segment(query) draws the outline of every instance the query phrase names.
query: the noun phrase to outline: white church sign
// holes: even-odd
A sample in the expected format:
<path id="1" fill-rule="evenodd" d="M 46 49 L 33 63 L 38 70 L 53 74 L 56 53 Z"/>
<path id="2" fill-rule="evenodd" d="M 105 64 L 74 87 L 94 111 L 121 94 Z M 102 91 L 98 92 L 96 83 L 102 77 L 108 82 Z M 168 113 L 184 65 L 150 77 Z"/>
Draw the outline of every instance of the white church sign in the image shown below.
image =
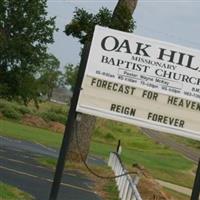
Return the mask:
<path id="1" fill-rule="evenodd" d="M 138 36 L 131 33 L 127 33 L 96 26 L 83 82 L 77 107 L 77 111 L 124 122 L 171 133 L 196 139 L 200 139 L 200 51 L 190 49 L 172 44 Z"/>

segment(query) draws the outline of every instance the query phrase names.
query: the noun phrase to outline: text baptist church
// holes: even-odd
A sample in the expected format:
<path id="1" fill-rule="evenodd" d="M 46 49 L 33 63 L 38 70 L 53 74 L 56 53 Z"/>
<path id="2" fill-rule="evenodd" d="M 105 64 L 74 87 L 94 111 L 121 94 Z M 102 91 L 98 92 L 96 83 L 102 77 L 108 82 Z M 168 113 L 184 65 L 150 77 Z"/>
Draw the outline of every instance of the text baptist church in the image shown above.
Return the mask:
<path id="1" fill-rule="evenodd" d="M 131 43 L 129 40 L 125 39 L 119 39 L 115 37 L 110 35 L 111 36 L 107 36 L 102 39 L 101 44 L 102 49 L 108 52 L 113 52 L 111 51 L 132 54 L 140 56 L 151 57 L 150 52 L 150 50 L 152 46 L 149 44 L 145 44 L 140 42 L 136 42 L 132 43 L 133 42 L 131 39 Z M 163 48 L 159 48 L 158 55 L 156 55 L 156 59 L 157 59 L 168 62 L 188 68 L 192 70 L 199 71 L 200 67 L 196 66 L 192 66 L 193 59 L 196 57 L 185 53 L 172 50 L 170 50 Z"/>

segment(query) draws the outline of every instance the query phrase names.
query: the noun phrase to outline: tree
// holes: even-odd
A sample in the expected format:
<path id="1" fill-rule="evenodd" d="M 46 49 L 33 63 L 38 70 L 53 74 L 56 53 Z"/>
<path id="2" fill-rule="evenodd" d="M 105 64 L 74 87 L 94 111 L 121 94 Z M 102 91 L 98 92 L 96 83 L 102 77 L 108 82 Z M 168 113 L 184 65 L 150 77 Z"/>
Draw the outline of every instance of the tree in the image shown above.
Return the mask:
<path id="1" fill-rule="evenodd" d="M 78 65 L 68 64 L 67 64 L 64 69 L 63 80 L 64 83 L 63 84 L 69 87 L 70 87 L 71 91 L 75 90 L 74 89 L 75 83 L 76 83 L 76 79 L 78 71 L 79 66 Z"/>
<path id="2" fill-rule="evenodd" d="M 123 3 L 122 7 L 120 3 L 120 7 L 117 10 L 117 12 L 115 8 L 115 17 L 112 16 L 112 11 L 107 9 L 108 8 L 101 8 L 97 14 L 88 13 L 86 10 L 76 8 L 74 12 L 74 16 L 72 20 L 69 24 L 66 25 L 65 30 L 66 35 L 71 35 L 76 38 L 78 38 L 81 44 L 85 44 L 86 41 L 91 41 L 93 34 L 95 26 L 95 25 L 99 25 L 117 29 L 123 31 L 133 32 L 135 26 L 135 22 L 133 21 L 132 16 L 129 12 L 129 11 Z"/>
<path id="3" fill-rule="evenodd" d="M 43 95 L 47 95 L 49 101 L 51 99 L 53 91 L 53 89 L 59 86 L 59 79 L 62 73 L 59 71 L 60 63 L 59 61 L 54 55 L 50 54 L 51 55 L 47 55 L 43 62 L 39 74 L 40 72 L 40 78 L 38 79 L 40 83 L 41 91 L 41 92 Z"/>
<path id="4" fill-rule="evenodd" d="M 47 13 L 46 9 L 47 5 L 47 0 L 25 0 L 21 1 L 11 0 L 1 0 L 0 3 L 0 86 L 0 96 L 5 97 L 11 99 L 21 99 L 24 101 L 29 98 L 30 98 L 29 93 L 25 94 L 22 88 L 26 87 L 24 79 L 25 75 L 33 78 L 35 73 L 37 72 L 42 60 L 46 57 L 47 45 L 53 42 L 53 33 L 56 29 L 55 24 L 55 17 L 47 19 Z"/>
<path id="5" fill-rule="evenodd" d="M 80 43 L 86 46 L 90 43 L 93 33 L 95 25 L 107 26 L 116 29 L 124 31 L 131 32 L 134 30 L 135 24 L 132 18 L 132 15 L 135 9 L 137 4 L 137 0 L 119 0 L 114 10 L 113 15 L 111 14 L 112 12 L 105 8 L 100 9 L 96 15 L 89 13 L 83 9 L 76 9 L 74 13 L 74 17 L 70 23 L 66 25 L 65 29 L 65 33 L 79 39 Z M 89 151 L 90 141 L 92 133 L 95 123 L 95 117 L 84 114 L 81 115 L 81 120 L 78 124 L 77 131 L 77 135 L 79 139 L 79 145 L 81 148 L 81 152 L 85 160 Z M 72 139 L 71 137 L 71 141 L 67 158 L 74 161 L 80 161 L 81 159 L 79 154 L 79 150 L 76 143 L 76 135 L 75 133 Z"/>

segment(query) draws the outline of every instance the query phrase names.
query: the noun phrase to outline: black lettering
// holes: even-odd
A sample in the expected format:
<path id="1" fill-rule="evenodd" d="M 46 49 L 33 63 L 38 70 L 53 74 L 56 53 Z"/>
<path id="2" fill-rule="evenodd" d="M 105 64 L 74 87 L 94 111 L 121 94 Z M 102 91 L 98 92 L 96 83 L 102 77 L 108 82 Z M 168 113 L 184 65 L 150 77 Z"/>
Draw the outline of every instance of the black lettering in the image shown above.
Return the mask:
<path id="1" fill-rule="evenodd" d="M 102 88 L 106 89 L 107 83 L 107 81 L 103 81 L 102 86 Z"/>
<path id="2" fill-rule="evenodd" d="M 125 94 L 129 94 L 130 87 L 129 86 L 125 86 L 125 91 L 124 92 Z"/>
<path id="3" fill-rule="evenodd" d="M 194 70 L 198 70 L 198 66 L 197 68 L 193 68 L 191 67 L 192 61 L 194 57 L 195 56 L 185 54 L 180 52 L 180 55 L 179 60 L 177 64 L 181 65 L 182 66 L 186 66 L 184 67 L 190 68 Z M 183 65 L 184 56 L 185 58 L 187 56 L 188 57 L 187 64 L 185 65 Z"/>
<path id="4" fill-rule="evenodd" d="M 131 94 L 132 96 L 136 88 L 131 87 Z"/>
<path id="5" fill-rule="evenodd" d="M 114 83 L 113 86 L 113 91 L 117 91 L 118 84 L 116 83 Z"/>
<path id="6" fill-rule="evenodd" d="M 110 109 L 111 111 L 115 111 L 116 105 L 117 104 L 111 104 L 111 108 Z"/>
<path id="7" fill-rule="evenodd" d="M 135 54 L 138 55 L 142 55 L 148 57 L 150 57 L 148 53 L 146 51 L 147 48 L 151 47 L 151 45 L 141 43 L 137 42 L 136 41 L 137 45 L 137 48 Z M 140 53 L 141 51 L 142 53 L 143 54 Z M 142 46 L 145 45 L 144 47 Z"/>
<path id="8" fill-rule="evenodd" d="M 120 85 L 119 90 L 118 88 L 118 92 L 124 93 L 123 92 L 123 85 Z"/>
<path id="9" fill-rule="evenodd" d="M 173 104 L 173 97 L 169 96 L 168 99 L 167 103 L 169 104 Z"/>
<path id="10" fill-rule="evenodd" d="M 124 40 L 117 50 L 115 51 L 118 52 L 122 52 L 121 49 L 125 49 L 125 53 L 130 53 L 131 55 L 131 52 L 128 40 Z"/>
<path id="11" fill-rule="evenodd" d="M 118 39 L 113 36 L 108 36 L 104 38 L 101 43 L 101 47 L 106 51 L 114 51 L 119 45 L 119 41 L 117 40 Z M 113 47 L 109 47 L 111 48 L 109 50 L 106 46 L 106 41 L 109 39 L 113 39 L 114 43 Z"/>
<path id="12" fill-rule="evenodd" d="M 180 122 L 179 127 L 184 128 L 185 121 L 184 120 L 180 120 Z"/>
<path id="13" fill-rule="evenodd" d="M 130 116 L 135 116 L 136 110 L 137 109 L 131 109 L 130 114 Z"/>
<path id="14" fill-rule="evenodd" d="M 97 84 L 97 87 L 101 87 L 102 81 L 98 79 L 96 86 Z"/>
<path id="15" fill-rule="evenodd" d="M 104 63 L 108 63 L 108 59 L 110 59 L 106 56 L 102 56 L 102 58 L 101 62 Z"/>
<path id="16" fill-rule="evenodd" d="M 174 63 L 175 52 L 176 54 L 177 52 L 176 51 L 172 51 L 171 49 L 170 54 L 166 54 L 165 52 L 167 49 L 160 48 L 160 53 L 158 59 L 163 60 L 165 59 L 162 57 L 166 56 L 169 57 L 168 63 L 169 62 Z"/>
<path id="17" fill-rule="evenodd" d="M 92 85 L 96 83 L 96 79 L 94 77 L 91 82 L 91 86 L 94 86 Z"/>

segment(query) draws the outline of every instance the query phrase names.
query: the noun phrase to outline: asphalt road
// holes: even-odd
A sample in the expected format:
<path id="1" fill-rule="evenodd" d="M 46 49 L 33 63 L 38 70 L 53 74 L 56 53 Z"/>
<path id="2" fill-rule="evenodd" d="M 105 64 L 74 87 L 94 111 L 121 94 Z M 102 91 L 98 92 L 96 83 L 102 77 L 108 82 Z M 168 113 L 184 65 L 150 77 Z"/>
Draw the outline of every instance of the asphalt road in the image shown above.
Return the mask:
<path id="1" fill-rule="evenodd" d="M 27 192 L 34 196 L 38 200 L 48 200 L 50 190 L 54 174 L 54 171 L 41 165 L 37 163 L 35 159 L 39 156 L 44 155 L 50 156 L 57 157 L 58 153 L 56 150 L 50 149 L 46 147 L 39 144 L 34 144 L 26 142 L 10 139 L 4 137 L 0 137 L 0 181 L 17 187 L 22 190 Z M 65 171 L 62 181 L 59 194 L 58 196 L 58 200 L 100 200 L 100 199 L 92 188 L 93 182 L 86 177 L 79 173 L 75 171 Z M 91 158 L 91 162 L 95 162 L 95 158 Z"/>

